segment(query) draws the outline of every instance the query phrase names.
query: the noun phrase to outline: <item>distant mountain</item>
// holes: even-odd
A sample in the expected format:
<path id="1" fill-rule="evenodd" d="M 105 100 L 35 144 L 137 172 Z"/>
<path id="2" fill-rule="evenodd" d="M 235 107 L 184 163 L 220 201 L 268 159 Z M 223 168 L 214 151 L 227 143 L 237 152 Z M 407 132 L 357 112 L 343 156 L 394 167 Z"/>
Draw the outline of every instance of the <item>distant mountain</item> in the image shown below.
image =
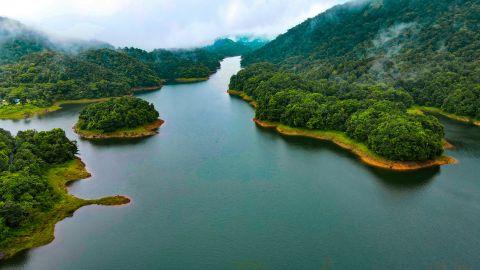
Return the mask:
<path id="1" fill-rule="evenodd" d="M 91 49 L 108 48 L 114 48 L 110 44 L 98 41 L 92 41 L 69 39 L 60 40 L 47 35 L 40 31 L 31 28 L 15 20 L 3 17 L 0 17 L 0 64 L 11 63 L 17 61 L 22 57 L 28 54 L 48 50 L 58 51 L 70 53 L 77 53 Z"/>
<path id="2" fill-rule="evenodd" d="M 251 35 L 240 35 L 235 38 L 236 42 L 244 45 L 248 47 L 253 50 L 254 50 L 258 49 L 262 47 L 270 41 L 269 39 L 262 37 L 255 36 Z"/>
<path id="3" fill-rule="evenodd" d="M 413 97 L 417 104 L 440 107 L 447 111 L 462 115 L 480 118 L 480 0 L 359 0 L 337 6 L 296 26 L 259 49 L 245 55 L 243 59 L 243 65 L 267 61 L 317 80 L 321 79 L 372 84 L 377 83 L 384 83 L 407 90 Z"/>
<path id="4" fill-rule="evenodd" d="M 141 61 L 150 67 L 157 75 L 163 79 L 170 81 L 187 78 L 192 79 L 206 79 L 220 67 L 220 61 L 223 57 L 217 53 L 211 52 L 204 49 L 178 49 L 174 50 L 156 49 L 150 52 L 136 48 L 123 48 L 121 50 L 130 56 Z"/>
<path id="5" fill-rule="evenodd" d="M 235 41 L 228 38 L 224 38 L 218 39 L 211 45 L 205 47 L 206 50 L 215 53 L 219 54 L 225 57 L 236 56 L 245 54 L 261 47 L 267 43 L 266 39 L 256 38 L 252 38 L 245 36 L 241 36 Z"/>

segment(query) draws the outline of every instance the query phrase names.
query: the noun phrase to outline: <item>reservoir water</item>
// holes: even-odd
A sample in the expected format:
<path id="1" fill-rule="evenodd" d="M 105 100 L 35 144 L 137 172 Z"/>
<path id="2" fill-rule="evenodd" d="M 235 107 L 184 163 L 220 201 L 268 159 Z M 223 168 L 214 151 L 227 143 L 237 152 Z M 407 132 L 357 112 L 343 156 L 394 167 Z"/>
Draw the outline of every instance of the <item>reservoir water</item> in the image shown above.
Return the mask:
<path id="1" fill-rule="evenodd" d="M 222 62 L 222 68 L 206 82 L 165 86 L 160 90 L 137 95 L 155 104 L 165 122 L 158 135 L 146 139 L 100 143 L 81 140 L 71 130 L 82 106 L 75 105 L 39 118 L 17 121 L 0 121 L 0 127 L 15 132 L 25 129 L 48 130 L 57 127 L 65 129 L 69 137 L 78 141 L 81 157 L 92 174 L 91 178 L 70 185 L 70 192 L 80 197 L 91 198 L 120 194 L 130 196 L 134 202 L 124 207 L 89 206 L 79 209 L 73 216 L 58 223 L 55 232 L 56 239 L 48 245 L 28 251 L 3 264 L 2 269 L 66 269 L 70 270 L 99 269 L 337 269 L 478 269 L 480 263 L 480 128 L 443 119 L 448 139 L 457 147 L 446 152 L 459 160 L 459 164 L 407 173 L 391 172 L 367 167 L 347 152 L 329 143 L 308 139 L 283 137 L 272 131 L 257 128 L 252 121 L 255 112 L 247 103 L 226 94 L 229 78 L 240 69 L 240 58 L 228 58 Z"/>

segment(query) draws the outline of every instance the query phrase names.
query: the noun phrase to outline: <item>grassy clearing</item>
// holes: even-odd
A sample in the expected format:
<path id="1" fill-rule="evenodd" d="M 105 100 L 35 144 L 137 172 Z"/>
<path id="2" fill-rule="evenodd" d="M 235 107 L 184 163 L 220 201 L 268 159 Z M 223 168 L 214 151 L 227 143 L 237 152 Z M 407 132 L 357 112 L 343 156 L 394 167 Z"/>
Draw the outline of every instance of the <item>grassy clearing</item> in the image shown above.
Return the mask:
<path id="1" fill-rule="evenodd" d="M 38 115 L 43 115 L 55 111 L 62 109 L 62 105 L 71 104 L 85 104 L 105 101 L 110 98 L 99 98 L 97 99 L 87 99 L 67 100 L 63 100 L 55 102 L 54 104 L 48 107 L 39 107 L 29 103 L 25 104 L 13 105 L 6 105 L 0 106 L 0 119 L 9 119 L 16 120 L 29 118 Z"/>
<path id="2" fill-rule="evenodd" d="M 79 136 L 86 139 L 100 139 L 123 138 L 137 138 L 151 136 L 157 134 L 157 129 L 165 122 L 159 118 L 157 121 L 141 126 L 133 128 L 125 128 L 112 132 L 104 133 L 99 130 L 84 130 L 78 129 L 75 125 L 74 130 Z"/>
<path id="3" fill-rule="evenodd" d="M 39 107 L 32 104 L 26 104 L 22 105 L 6 105 L 0 106 L 0 119 L 10 119 L 15 120 L 27 118 L 31 117 L 35 115 L 41 115 L 61 109 L 60 105 L 55 104 L 49 107 Z"/>
<path id="4" fill-rule="evenodd" d="M 130 199 L 122 196 L 115 196 L 92 200 L 87 200 L 78 198 L 68 193 L 66 186 L 70 182 L 86 178 L 90 176 L 83 163 L 79 158 L 64 164 L 51 167 L 45 175 L 49 180 L 51 184 L 60 198 L 53 208 L 46 212 L 40 212 L 34 217 L 32 222 L 25 226 L 0 244 L 0 249 L 3 254 L 4 259 L 9 258 L 21 251 L 44 245 L 53 241 L 55 224 L 67 217 L 72 216 L 75 211 L 83 206 L 95 204 L 100 205 L 122 205 L 130 202 Z"/>

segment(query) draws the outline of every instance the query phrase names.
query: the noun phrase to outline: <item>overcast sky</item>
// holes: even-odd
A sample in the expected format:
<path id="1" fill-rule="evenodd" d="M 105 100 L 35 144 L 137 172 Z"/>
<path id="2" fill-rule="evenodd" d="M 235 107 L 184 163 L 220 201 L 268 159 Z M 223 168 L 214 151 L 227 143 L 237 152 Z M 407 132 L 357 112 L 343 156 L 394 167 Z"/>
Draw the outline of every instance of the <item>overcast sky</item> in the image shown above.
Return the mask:
<path id="1" fill-rule="evenodd" d="M 5 16 L 16 19 L 47 32 L 61 36 L 89 39 L 96 39 L 106 41 L 116 46 L 131 46 L 140 47 L 145 49 L 200 46 L 212 41 L 216 37 L 251 33 L 271 37 L 284 32 L 302 21 L 346 0 L 167 0 L 0 0 L 0 16 Z"/>

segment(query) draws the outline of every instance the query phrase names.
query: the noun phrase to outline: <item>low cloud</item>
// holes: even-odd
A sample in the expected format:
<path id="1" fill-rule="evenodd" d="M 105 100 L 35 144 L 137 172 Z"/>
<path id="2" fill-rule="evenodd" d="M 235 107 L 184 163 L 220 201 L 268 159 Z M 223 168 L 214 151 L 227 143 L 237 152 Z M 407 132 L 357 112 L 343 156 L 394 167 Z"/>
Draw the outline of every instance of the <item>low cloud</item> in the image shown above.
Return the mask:
<path id="1" fill-rule="evenodd" d="M 220 36 L 231 36 L 250 33 L 270 37 L 274 37 L 310 17 L 314 16 L 336 4 L 346 2 L 346 0 L 326 0 L 322 1 L 308 0 L 202 0 L 72 0 L 67 1 L 61 0 L 17 0 L 15 1 L 2 1 L 0 15 L 17 19 L 41 29 L 47 32 L 66 37 L 104 40 L 116 46 L 133 46 L 149 49 L 164 47 L 168 48 L 183 47 L 193 47 L 203 45 Z"/>

